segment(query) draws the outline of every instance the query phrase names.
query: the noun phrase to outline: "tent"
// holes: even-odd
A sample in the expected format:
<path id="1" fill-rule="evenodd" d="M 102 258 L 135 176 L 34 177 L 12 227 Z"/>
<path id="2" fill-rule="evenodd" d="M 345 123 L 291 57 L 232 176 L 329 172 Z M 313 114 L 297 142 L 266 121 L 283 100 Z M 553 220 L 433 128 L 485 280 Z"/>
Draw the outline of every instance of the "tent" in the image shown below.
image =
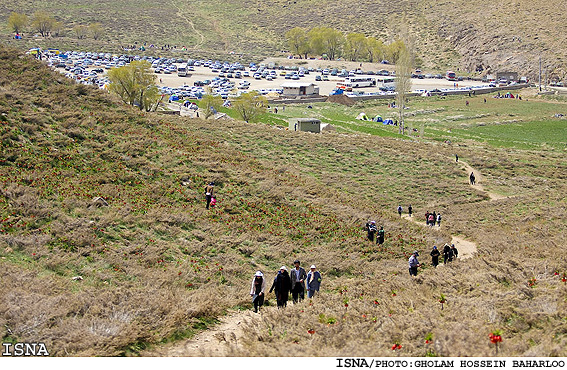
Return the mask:
<path id="1" fill-rule="evenodd" d="M 170 103 L 172 101 L 177 101 L 179 100 L 179 96 L 177 95 L 171 95 L 169 99 Z"/>
<path id="2" fill-rule="evenodd" d="M 367 116 L 364 112 L 362 112 L 355 118 L 358 120 L 363 120 L 367 121 L 369 120 Z"/>
<path id="3" fill-rule="evenodd" d="M 374 122 L 383 122 L 383 120 L 381 116 L 380 115 L 376 115 L 373 119 Z"/>
<path id="4" fill-rule="evenodd" d="M 394 123 L 392 119 L 385 119 L 383 122 L 384 125 L 393 125 Z"/>

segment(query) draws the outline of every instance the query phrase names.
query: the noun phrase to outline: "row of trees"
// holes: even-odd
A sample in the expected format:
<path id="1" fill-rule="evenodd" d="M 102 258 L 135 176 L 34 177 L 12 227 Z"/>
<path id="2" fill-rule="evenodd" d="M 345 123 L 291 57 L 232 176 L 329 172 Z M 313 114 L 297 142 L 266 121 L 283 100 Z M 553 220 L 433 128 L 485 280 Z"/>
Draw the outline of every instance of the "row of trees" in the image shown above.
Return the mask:
<path id="1" fill-rule="evenodd" d="M 31 18 L 26 15 L 27 14 L 12 12 L 8 19 L 8 25 L 11 30 L 16 33 L 21 33 L 28 30 L 40 33 L 42 37 L 46 37 L 50 35 L 55 36 L 59 36 L 64 27 L 63 21 L 57 21 L 52 15 L 42 11 L 38 11 L 33 14 Z M 94 39 L 97 40 L 105 33 L 101 23 L 92 23 L 88 25 L 76 25 L 72 30 L 75 35 L 80 39 L 82 39 L 89 35 Z"/>
<path id="2" fill-rule="evenodd" d="M 371 62 L 380 61 L 386 59 L 394 63 L 398 60 L 401 52 L 405 47 L 403 41 L 397 40 L 387 45 L 380 40 L 373 37 L 367 37 L 363 34 L 359 33 L 350 33 L 345 36 L 342 32 L 328 27 L 316 27 L 309 30 L 299 27 L 295 27 L 287 32 L 285 35 L 287 43 L 293 54 L 306 58 L 310 55 L 326 55 L 328 59 L 333 60 L 340 57 L 346 58 L 352 61 L 366 61 Z"/>

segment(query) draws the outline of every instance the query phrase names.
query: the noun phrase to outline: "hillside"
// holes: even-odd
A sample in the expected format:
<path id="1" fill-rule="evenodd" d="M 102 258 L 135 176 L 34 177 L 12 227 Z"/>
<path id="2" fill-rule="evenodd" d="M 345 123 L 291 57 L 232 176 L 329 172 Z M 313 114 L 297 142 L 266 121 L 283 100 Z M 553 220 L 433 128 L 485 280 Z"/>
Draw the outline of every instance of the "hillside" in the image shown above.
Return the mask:
<path id="1" fill-rule="evenodd" d="M 298 257 L 304 266 L 316 263 L 324 276 L 323 287 L 318 299 L 262 315 L 246 324 L 245 339 L 231 349 L 233 354 L 251 356 L 390 356 L 392 343 L 401 342 L 404 356 L 490 356 L 495 353 L 486 336 L 493 330 L 502 330 L 504 339 L 499 355 L 565 356 L 567 345 L 567 285 L 560 280 L 567 272 L 567 263 L 562 248 L 566 233 L 565 213 L 566 168 L 562 149 L 504 149 L 471 141 L 456 145 L 347 134 L 313 135 L 290 132 L 267 126 L 230 121 L 217 122 L 141 113 L 122 106 L 101 90 L 73 84 L 33 60 L 3 47 L 0 51 L 0 113 L 2 145 L 0 155 L 0 264 L 3 284 L 0 288 L 0 326 L 4 342 L 43 341 L 54 356 L 129 355 L 150 347 L 159 349 L 165 342 L 188 338 L 213 324 L 224 312 L 249 308 L 250 279 L 256 270 L 264 271 L 269 282 L 282 264 L 289 266 Z M 426 265 L 414 280 L 407 275 L 407 257 L 417 248 L 425 264 L 432 245 L 449 242 L 454 234 L 477 243 L 476 257 L 434 269 Z M 399 218 L 394 209 L 412 203 L 417 218 L 427 210 L 442 212 L 444 219 L 441 230 L 424 227 Z M 485 190 L 509 191 L 513 196 L 495 200 L 467 183 L 467 170 L 453 161 L 455 152 L 481 174 Z M 386 242 L 382 249 L 367 243 L 362 226 L 371 218 L 386 229 Z M 205 182 L 216 182 L 219 204 L 206 212 L 202 193 Z M 447 296 L 447 304 L 441 311 L 439 295 Z M 429 332 L 433 338 L 432 344 L 423 343 Z"/>
<path id="2" fill-rule="evenodd" d="M 172 53 L 160 48 L 165 45 L 184 46 L 189 50 L 172 54 L 225 59 L 235 58 L 228 53 L 242 54 L 243 59 L 257 61 L 265 57 L 278 56 L 286 47 L 283 36 L 287 30 L 297 26 L 308 28 L 323 25 L 333 27 L 346 33 L 354 31 L 377 37 L 388 43 L 400 36 L 402 14 L 406 14 L 409 31 L 415 40 L 416 54 L 423 61 L 425 70 L 444 72 L 447 68 L 472 73 L 479 67 L 482 73 L 513 70 L 537 79 L 540 55 L 547 78 L 563 80 L 567 71 L 567 62 L 564 43 L 559 35 L 565 34 L 564 8 L 559 0 L 551 0 L 543 4 L 525 0 L 507 0 L 502 2 L 453 0 L 449 1 L 411 0 L 394 2 L 388 1 L 346 0 L 339 3 L 308 0 L 276 0 L 243 2 L 239 0 L 221 1 L 217 0 L 165 2 L 156 7 L 153 2 L 124 0 L 89 2 L 58 0 L 44 2 L 16 0 L 0 5 L 0 20 L 6 28 L 5 18 L 13 11 L 23 12 L 30 15 L 38 9 L 45 10 L 66 24 L 61 36 L 46 40 L 25 38 L 21 41 L 10 40 L 8 29 L 4 28 L 4 42 L 25 47 L 59 47 L 67 49 L 118 51 L 126 45 L 158 45 L 152 54 Z M 104 37 L 96 41 L 88 38 L 77 40 L 72 30 L 73 26 L 101 22 L 106 30 Z"/>

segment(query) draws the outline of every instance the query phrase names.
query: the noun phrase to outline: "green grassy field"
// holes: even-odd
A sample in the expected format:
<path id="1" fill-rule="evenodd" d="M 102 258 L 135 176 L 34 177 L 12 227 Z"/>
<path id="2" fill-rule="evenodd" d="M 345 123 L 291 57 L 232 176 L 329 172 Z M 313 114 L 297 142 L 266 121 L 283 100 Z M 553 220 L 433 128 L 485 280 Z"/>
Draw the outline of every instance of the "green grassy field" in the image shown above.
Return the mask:
<path id="1" fill-rule="evenodd" d="M 371 135 L 359 133 L 372 128 L 349 120 L 360 110 L 385 114 L 381 104 L 349 108 L 335 105 L 296 106 L 286 107 L 285 114 L 302 116 L 313 111 L 344 127 L 341 132 L 319 135 L 287 131 L 278 127 L 284 114 L 266 114 L 266 122 L 248 124 L 234 120 L 216 121 L 140 112 L 122 105 L 104 91 L 73 83 L 33 60 L 2 48 L 0 52 L 0 241 L 0 333 L 4 342 L 43 341 L 53 356 L 103 356 L 136 355 L 149 346 L 160 349 L 164 342 L 180 340 L 208 327 L 234 307 L 250 309 L 250 280 L 257 269 L 265 272 L 269 283 L 278 267 L 299 258 L 303 265 L 317 264 L 324 278 L 319 298 L 265 314 L 257 321 L 245 322 L 244 336 L 234 351 L 234 356 L 396 356 L 390 346 L 400 342 L 403 356 L 494 356 L 488 333 L 502 329 L 504 339 L 499 354 L 505 356 L 566 356 L 567 285 L 561 279 L 567 272 L 562 248 L 567 230 L 564 215 L 567 165 L 563 148 L 551 144 L 559 124 L 540 125 L 542 134 L 527 141 L 528 146 L 479 140 L 475 137 L 495 135 L 503 141 L 521 136 L 483 116 L 487 126 L 471 125 L 471 138 L 455 117 L 465 108 L 463 99 L 412 100 L 409 112 L 430 111 L 454 134 L 450 143 L 428 131 L 423 139 L 396 137 L 395 130 L 376 128 Z M 429 265 L 428 250 L 450 241 L 453 234 L 475 242 L 479 249 L 475 257 L 435 269 Z M 429 210 L 443 213 L 442 229 L 425 228 L 397 217 L 397 205 L 413 205 L 416 219 Z M 484 188 L 510 197 L 491 201 L 487 194 L 469 186 L 467 170 L 453 159 L 455 153 L 482 174 Z M 564 103 L 529 98 L 525 127 L 536 117 L 563 109 Z M 504 116 L 513 101 L 490 101 L 491 109 L 473 102 L 465 113 L 469 117 L 487 114 Z M 381 248 L 368 242 L 362 226 L 371 218 L 386 228 L 386 242 Z M 214 179 L 219 204 L 208 212 L 204 206 L 203 185 Z M 418 249 L 424 266 L 415 279 L 407 275 L 407 258 Z M 437 297 L 447 296 L 447 303 L 442 311 Z M 96 204 L 95 197 L 103 197 L 109 206 Z M 424 344 L 430 333 L 435 344 Z M 550 148 L 538 147 L 544 140 Z M 480 131 L 494 126 L 495 132 Z"/>
<path id="2" fill-rule="evenodd" d="M 449 141 L 456 143 L 471 141 L 483 143 L 495 147 L 506 147 L 524 149 L 539 149 L 564 150 L 567 144 L 566 119 L 556 118 L 555 114 L 567 112 L 564 105 L 565 101 L 553 102 L 536 98 L 519 100 L 515 99 L 497 99 L 487 95 L 475 97 L 417 98 L 411 99 L 405 114 L 406 126 L 415 129 L 410 135 L 422 140 Z M 399 119 L 397 111 L 387 107 L 387 101 L 372 102 L 360 103 L 352 107 L 336 104 L 320 103 L 312 104 L 313 109 L 308 109 L 306 104 L 288 105 L 284 111 L 280 108 L 277 114 L 266 114 L 260 121 L 287 127 L 287 120 L 291 118 L 308 117 L 315 118 L 335 126 L 339 132 L 364 133 L 385 137 L 401 137 L 396 126 L 386 126 L 375 122 L 356 120 L 356 116 L 363 111 L 370 119 L 379 114 L 384 118 Z M 465 101 L 470 101 L 467 107 Z M 230 111 L 225 111 L 234 116 Z"/>

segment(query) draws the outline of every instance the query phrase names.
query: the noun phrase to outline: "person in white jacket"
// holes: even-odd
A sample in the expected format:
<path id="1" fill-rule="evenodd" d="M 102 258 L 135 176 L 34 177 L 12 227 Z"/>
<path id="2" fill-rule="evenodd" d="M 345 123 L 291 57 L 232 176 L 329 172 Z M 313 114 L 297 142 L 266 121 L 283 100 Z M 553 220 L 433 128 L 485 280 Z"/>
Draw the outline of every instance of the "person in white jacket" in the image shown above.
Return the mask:
<path id="1" fill-rule="evenodd" d="M 265 280 L 261 271 L 257 271 L 252 281 L 250 294 L 254 305 L 254 310 L 257 314 L 259 308 L 264 304 Z"/>

